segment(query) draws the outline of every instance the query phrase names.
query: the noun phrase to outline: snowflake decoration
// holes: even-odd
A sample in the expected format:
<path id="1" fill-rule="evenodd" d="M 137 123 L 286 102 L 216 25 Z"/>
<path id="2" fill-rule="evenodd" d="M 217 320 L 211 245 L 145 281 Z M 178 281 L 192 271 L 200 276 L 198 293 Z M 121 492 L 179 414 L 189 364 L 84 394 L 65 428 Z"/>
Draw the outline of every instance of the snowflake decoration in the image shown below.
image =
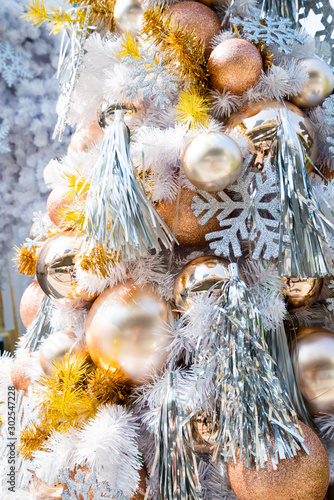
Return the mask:
<path id="1" fill-rule="evenodd" d="M 243 36 L 252 42 L 257 42 L 262 41 L 269 45 L 272 44 L 285 53 L 290 53 L 296 42 L 302 44 L 306 41 L 307 36 L 291 28 L 292 22 L 290 19 L 282 18 L 276 20 L 270 17 L 261 18 L 259 15 L 254 17 L 248 17 L 244 19 L 236 18 L 238 17 L 232 19 L 233 24 L 242 26 L 242 30 Z"/>
<path id="2" fill-rule="evenodd" d="M 155 100 L 155 106 L 164 109 L 166 104 L 170 104 L 170 100 L 167 95 L 177 90 L 177 80 L 167 71 L 166 67 L 156 53 L 150 53 L 141 49 L 139 58 L 135 59 L 129 57 L 125 59 L 124 63 L 133 67 L 131 71 L 130 75 L 133 80 L 133 84 L 130 89 L 126 89 L 125 93 L 128 97 L 135 98 L 140 90 L 144 96 L 154 96 Z"/>
<path id="3" fill-rule="evenodd" d="M 0 46 L 0 73 L 9 87 L 10 87 L 15 83 L 21 78 L 31 78 L 32 76 L 29 70 L 26 65 L 27 61 L 30 58 L 21 52 L 16 51 L 14 47 L 8 42 L 3 42 Z"/>
<path id="4" fill-rule="evenodd" d="M 253 254 L 253 259 L 258 259 L 262 253 L 265 260 L 278 256 L 279 233 L 278 229 L 280 217 L 279 205 L 277 196 L 278 190 L 276 174 L 269 165 L 266 169 L 266 174 L 251 172 L 245 169 L 237 182 L 228 189 L 217 193 L 219 199 L 204 191 L 198 191 L 198 195 L 193 198 L 192 209 L 196 217 L 204 214 L 198 223 L 205 225 L 212 217 L 216 216 L 223 230 L 206 234 L 206 240 L 211 241 L 210 248 L 214 250 L 216 255 L 231 256 L 231 247 L 235 257 L 240 257 L 242 253 L 240 240 L 246 240 L 255 242 Z"/>
<path id="5" fill-rule="evenodd" d="M 331 127 L 333 127 L 333 132 L 334 130 L 334 95 L 330 95 L 324 102 L 323 105 L 323 109 L 326 116 L 326 123 Z M 330 136 L 327 138 L 327 142 L 332 145 L 329 149 L 334 155 L 334 138 Z"/>
<path id="6" fill-rule="evenodd" d="M 122 492 L 117 492 L 116 495 L 112 495 L 110 488 L 106 482 L 101 482 L 99 485 L 95 472 L 90 472 L 89 476 L 84 470 L 78 470 L 73 480 L 70 474 L 69 468 L 61 470 L 59 476 L 59 481 L 66 484 L 68 489 L 63 492 L 61 496 L 63 500 L 90 500 L 90 493 L 93 493 L 93 500 L 103 500 L 106 498 L 111 498 L 115 500 L 130 500 L 130 497 L 123 495 Z"/>
<path id="7" fill-rule="evenodd" d="M 329 0 L 325 1 L 307 0 L 303 0 L 302 4 L 302 8 L 299 14 L 300 20 L 305 22 L 300 22 L 307 30 L 307 24 L 305 24 L 306 20 L 312 28 L 312 36 L 314 36 L 321 41 L 321 44 L 328 43 L 331 48 L 331 64 L 334 65 L 334 32 L 333 28 L 334 8 L 334 4 Z"/>
<path id="8" fill-rule="evenodd" d="M 7 141 L 7 137 L 9 133 L 10 129 L 11 128 L 7 125 L 3 124 L 0 127 L 0 154 L 4 154 L 10 152 L 11 150 L 9 145 Z"/>

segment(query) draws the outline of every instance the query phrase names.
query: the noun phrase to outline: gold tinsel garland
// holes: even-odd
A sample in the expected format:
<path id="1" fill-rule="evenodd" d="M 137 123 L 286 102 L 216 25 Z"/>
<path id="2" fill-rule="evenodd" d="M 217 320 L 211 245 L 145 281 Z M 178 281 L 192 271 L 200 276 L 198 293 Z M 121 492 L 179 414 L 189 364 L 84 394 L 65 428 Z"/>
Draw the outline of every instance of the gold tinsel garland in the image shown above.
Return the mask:
<path id="1" fill-rule="evenodd" d="M 19 273 L 30 276 L 34 276 L 36 269 L 37 257 L 38 259 L 37 251 L 37 247 L 33 246 L 30 250 L 23 245 L 20 247 L 14 247 L 15 254 L 13 260 L 13 261 L 16 266 Z"/>
<path id="2" fill-rule="evenodd" d="M 89 23 L 94 26 L 100 27 L 108 31 L 114 31 L 115 27 L 114 18 L 114 12 L 116 0 L 71 0 L 71 4 L 74 5 L 75 4 L 79 6 L 90 6 L 91 8 L 90 14 Z"/>

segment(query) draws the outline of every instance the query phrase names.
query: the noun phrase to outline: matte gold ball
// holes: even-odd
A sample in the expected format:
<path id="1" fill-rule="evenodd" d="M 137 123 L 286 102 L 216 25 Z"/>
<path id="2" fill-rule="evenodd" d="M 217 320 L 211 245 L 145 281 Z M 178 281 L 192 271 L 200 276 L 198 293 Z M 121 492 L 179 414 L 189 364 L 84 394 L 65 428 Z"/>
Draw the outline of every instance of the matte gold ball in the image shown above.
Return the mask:
<path id="1" fill-rule="evenodd" d="M 231 138 L 227 135 L 219 132 L 205 132 L 199 134 L 192 139 L 185 151 L 183 157 L 183 169 L 187 177 L 192 184 L 198 188 L 211 192 L 217 192 L 226 188 L 230 185 L 234 183 L 241 173 L 243 157 L 238 144 Z"/>
<path id="2" fill-rule="evenodd" d="M 334 89 L 334 73 L 326 62 L 316 57 L 310 57 L 301 60 L 302 67 L 308 75 L 309 79 L 303 89 L 298 95 L 291 97 L 291 102 L 303 109 L 309 109 L 321 105 L 328 96 L 331 95 Z"/>
<path id="3" fill-rule="evenodd" d="M 232 114 L 226 125 L 226 129 L 229 131 L 237 127 L 248 136 L 253 145 L 254 161 L 254 165 L 260 169 L 263 168 L 264 160 L 265 156 L 271 149 L 276 127 L 278 123 L 279 109 L 286 108 L 289 119 L 294 127 L 303 147 L 313 162 L 315 162 L 317 155 L 317 142 L 316 133 L 310 120 L 298 107 L 288 102 L 277 102 L 276 100 L 261 102 L 251 103 L 244 106 L 238 111 Z M 309 172 L 313 168 L 308 168 Z"/>
<path id="4" fill-rule="evenodd" d="M 318 327 L 300 328 L 297 338 L 296 348 L 297 352 L 296 357 L 300 389 L 304 399 L 307 409 L 312 416 L 318 416 L 324 413 L 334 413 L 334 333 L 329 330 Z"/>
<path id="5" fill-rule="evenodd" d="M 74 275 L 75 267 L 75 259 L 80 246 L 80 241 L 70 234 L 63 233 L 52 238 L 45 243 L 39 255 L 36 266 L 36 277 L 39 284 L 45 294 L 50 297 L 56 299 L 72 299 L 76 284 Z"/>
<path id="6" fill-rule="evenodd" d="M 205 294 L 215 285 L 217 286 L 212 293 L 218 294 L 224 282 L 230 278 L 228 269 L 229 261 L 225 259 L 214 256 L 204 256 L 195 259 L 188 263 L 180 272 L 176 278 L 174 288 L 174 299 L 176 304 L 187 309 L 199 298 Z"/>
<path id="7" fill-rule="evenodd" d="M 167 18 L 171 13 L 179 22 L 181 27 L 194 34 L 199 39 L 203 40 L 204 44 L 204 54 L 207 58 L 211 52 L 210 43 L 211 39 L 221 31 L 221 24 L 218 17 L 212 9 L 202 3 L 194 1 L 182 1 L 175 4 L 168 8 L 166 12 Z"/>
<path id="8" fill-rule="evenodd" d="M 209 58 L 207 66 L 211 83 L 215 88 L 221 92 L 225 90 L 230 92 L 236 95 L 240 95 L 254 85 L 258 80 L 261 74 L 263 67 L 263 62 L 261 54 L 255 46 L 249 41 L 239 38 L 233 38 L 221 42 L 212 52 Z"/>
<path id="9" fill-rule="evenodd" d="M 42 344 L 39 351 L 39 357 L 42 370 L 48 377 L 53 378 L 55 369 L 54 364 L 55 362 L 62 361 L 67 353 L 70 353 L 71 355 L 82 354 L 86 356 L 88 355 L 81 343 L 76 342 L 75 334 L 71 332 L 60 331 L 49 336 Z"/>
<path id="10" fill-rule="evenodd" d="M 74 134 L 72 135 L 68 150 L 69 153 L 73 153 L 83 151 L 87 151 L 100 141 L 102 140 L 104 135 L 104 131 L 98 125 L 97 121 L 93 121 L 93 122 L 85 126 L 82 125 L 78 127 Z"/>
<path id="11" fill-rule="evenodd" d="M 287 306 L 288 312 L 301 312 L 309 307 L 319 298 L 323 285 L 323 278 L 307 278 L 305 279 L 297 277 L 285 277 L 284 280 L 283 292 Z"/>
<path id="12" fill-rule="evenodd" d="M 313 430 L 301 422 L 300 424 L 305 437 L 304 444 L 310 453 L 308 454 L 304 451 L 299 451 L 296 457 L 280 460 L 276 470 L 273 470 L 272 464 L 269 458 L 264 469 L 245 469 L 243 462 L 235 464 L 232 463 L 227 466 L 227 473 L 232 489 L 239 500 L 324 500 L 330 479 L 328 458 L 325 449 L 320 440 Z M 266 453 L 270 458 L 269 449 Z"/>
<path id="13" fill-rule="evenodd" d="M 20 316 L 23 323 L 26 328 L 30 326 L 38 310 L 45 295 L 43 291 L 36 280 L 30 284 L 24 292 L 21 299 L 20 304 Z"/>
<path id="14" fill-rule="evenodd" d="M 164 350 L 169 341 L 166 334 L 167 312 L 167 303 L 153 292 L 150 286 L 141 287 L 137 286 L 132 282 L 128 281 L 104 292 L 97 298 L 87 316 L 86 329 L 86 342 L 89 353 L 94 363 L 103 367 L 119 368 L 133 383 L 138 384 L 142 383 L 145 377 L 162 368 L 166 358 Z"/>
<path id="15" fill-rule="evenodd" d="M 165 200 L 158 203 L 156 207 L 157 210 L 169 228 L 174 234 L 180 245 L 191 247 L 202 246 L 207 244 L 205 237 L 206 234 L 220 229 L 219 222 L 216 218 L 211 218 L 206 224 L 202 225 L 199 224 L 201 217 L 195 217 L 191 208 L 193 201 L 192 201 L 196 193 L 185 188 L 182 188 L 178 205 L 176 200 L 170 201 Z"/>
<path id="16" fill-rule="evenodd" d="M 115 6 L 114 12 L 114 16 L 116 27 L 119 31 L 124 33 L 128 31 L 134 34 L 138 32 L 141 28 L 143 15 L 143 8 L 138 0 L 117 0 Z"/>

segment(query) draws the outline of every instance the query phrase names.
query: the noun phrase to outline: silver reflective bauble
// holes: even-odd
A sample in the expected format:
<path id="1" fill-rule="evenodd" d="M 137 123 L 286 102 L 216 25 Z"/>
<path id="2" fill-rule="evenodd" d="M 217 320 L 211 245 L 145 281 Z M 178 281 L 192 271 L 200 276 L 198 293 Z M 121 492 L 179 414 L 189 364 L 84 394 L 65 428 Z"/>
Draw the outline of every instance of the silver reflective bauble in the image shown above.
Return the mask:
<path id="1" fill-rule="evenodd" d="M 192 184 L 198 188 L 210 192 L 217 192 L 226 188 L 234 182 L 240 174 L 242 169 L 242 154 L 239 147 L 235 141 L 227 135 L 219 132 L 203 132 L 194 137 L 185 150 L 183 157 L 183 169 L 187 177 Z"/>
<path id="2" fill-rule="evenodd" d="M 290 101 L 301 109 L 308 109 L 321 105 L 328 96 L 333 93 L 334 85 L 334 75 L 332 70 L 327 63 L 320 59 L 315 57 L 311 57 L 300 60 L 303 68 L 309 75 L 309 79 L 303 89 L 298 95 L 291 97 Z"/>
<path id="3" fill-rule="evenodd" d="M 137 33 L 141 28 L 143 16 L 143 9 L 139 1 L 135 0 L 117 0 L 114 11 L 114 17 L 117 29 L 121 32 L 126 32 Z"/>
<path id="4" fill-rule="evenodd" d="M 225 259 L 213 256 L 204 256 L 195 259 L 188 263 L 181 271 L 176 278 L 174 288 L 174 299 L 176 304 L 184 308 L 189 308 L 192 304 L 206 293 L 216 285 L 218 286 L 211 291 L 216 294 L 221 292 L 220 290 L 224 283 L 230 278 L 228 269 L 229 261 Z"/>

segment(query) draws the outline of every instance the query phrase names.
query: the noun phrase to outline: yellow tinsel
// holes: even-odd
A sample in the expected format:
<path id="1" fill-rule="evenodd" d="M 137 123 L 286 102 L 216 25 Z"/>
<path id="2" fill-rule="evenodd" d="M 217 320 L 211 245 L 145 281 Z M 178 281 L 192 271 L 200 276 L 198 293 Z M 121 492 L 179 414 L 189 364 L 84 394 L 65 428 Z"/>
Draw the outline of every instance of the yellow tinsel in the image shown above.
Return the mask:
<path id="1" fill-rule="evenodd" d="M 13 259 L 19 273 L 24 274 L 29 276 L 33 276 L 36 271 L 36 266 L 38 255 L 37 257 L 36 247 L 33 246 L 31 250 L 30 250 L 23 245 L 20 247 L 14 247 L 15 255 Z"/>
<path id="2" fill-rule="evenodd" d="M 134 59 L 139 59 L 141 58 L 138 44 L 135 36 L 133 35 L 129 32 L 128 32 L 124 34 L 123 33 L 122 38 L 121 44 L 122 50 L 115 56 L 119 58 L 120 58 L 128 56 L 132 57 Z"/>
<path id="3" fill-rule="evenodd" d="M 79 6 L 90 6 L 91 8 L 89 20 L 90 25 L 97 26 L 103 28 L 108 31 L 112 31 L 115 29 L 114 18 L 114 12 L 116 0 L 70 0 L 72 5 L 76 4 Z"/>
<path id="4" fill-rule="evenodd" d="M 120 256 L 115 252 L 110 253 L 105 251 L 102 245 L 99 245 L 92 250 L 88 255 L 84 255 L 78 256 L 77 265 L 83 270 L 87 272 L 91 272 L 102 278 L 108 278 L 110 271 L 110 267 L 114 267 L 116 263 L 120 262 Z"/>
<path id="5" fill-rule="evenodd" d="M 21 16 L 29 21 L 30 21 L 32 25 L 41 26 L 44 22 L 48 23 L 51 35 L 59 33 L 66 23 L 78 23 L 83 26 L 85 17 L 83 11 L 79 10 L 76 13 L 76 17 L 72 17 L 64 10 L 60 8 L 56 8 L 52 7 L 48 10 L 46 10 L 44 0 L 31 0 L 30 5 L 26 5 L 27 12 Z"/>
<path id="6" fill-rule="evenodd" d="M 24 428 L 21 432 L 18 450 L 20 455 L 26 460 L 31 459 L 33 456 L 34 452 L 41 449 L 48 438 L 50 434 L 50 429 L 47 430 L 40 425 L 33 421 L 30 421 Z"/>
<path id="7" fill-rule="evenodd" d="M 181 92 L 179 98 L 179 103 L 175 106 L 176 114 L 176 121 L 193 131 L 207 127 L 210 119 L 210 102 L 207 97 L 203 95 L 203 88 L 192 86 Z"/>

